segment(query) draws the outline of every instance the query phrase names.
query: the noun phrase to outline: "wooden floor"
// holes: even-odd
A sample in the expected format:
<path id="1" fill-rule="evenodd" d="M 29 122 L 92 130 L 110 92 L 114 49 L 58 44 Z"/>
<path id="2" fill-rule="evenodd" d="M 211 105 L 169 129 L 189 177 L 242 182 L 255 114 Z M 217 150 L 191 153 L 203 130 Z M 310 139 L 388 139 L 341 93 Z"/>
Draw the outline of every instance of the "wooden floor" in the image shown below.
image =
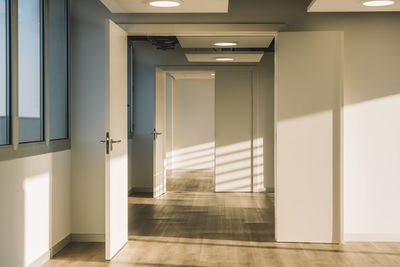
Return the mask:
<path id="1" fill-rule="evenodd" d="M 216 194 L 212 192 L 213 184 L 212 176 L 205 173 L 190 173 L 176 173 L 170 176 L 167 183 L 168 193 L 159 199 L 154 199 L 147 195 L 136 195 L 129 198 L 129 242 L 111 262 L 104 261 L 104 243 L 71 243 L 44 266 L 165 266 L 290 266 L 400 266 L 400 243 L 352 243 L 340 245 L 320 244 L 294 244 L 274 242 L 274 202 L 272 194 L 255 194 L 233 193 Z"/>

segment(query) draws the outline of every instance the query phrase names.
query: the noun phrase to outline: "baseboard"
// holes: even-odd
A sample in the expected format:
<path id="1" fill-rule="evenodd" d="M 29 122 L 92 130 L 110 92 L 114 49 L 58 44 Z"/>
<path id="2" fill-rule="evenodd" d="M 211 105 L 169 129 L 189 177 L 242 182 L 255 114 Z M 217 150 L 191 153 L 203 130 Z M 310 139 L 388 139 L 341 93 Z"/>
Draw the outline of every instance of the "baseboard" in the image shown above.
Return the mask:
<path id="1" fill-rule="evenodd" d="M 71 237 L 71 241 L 74 242 L 97 242 L 101 243 L 105 242 L 105 235 L 103 234 L 72 234 Z"/>
<path id="2" fill-rule="evenodd" d="M 27 267 L 39 267 L 46 263 L 49 259 L 50 261 L 50 250 L 47 251 L 41 256 L 33 262 L 32 263 L 27 265 Z"/>
<path id="3" fill-rule="evenodd" d="M 132 188 L 131 188 L 129 193 L 131 194 L 132 193 L 151 193 L 153 192 L 153 188 L 151 187 L 134 187 Z"/>
<path id="4" fill-rule="evenodd" d="M 265 187 L 265 192 L 268 193 L 274 193 L 275 190 L 274 187 L 267 187 L 266 189 Z"/>
<path id="5" fill-rule="evenodd" d="M 396 234 L 345 234 L 344 237 L 345 242 L 400 242 L 400 234 L 398 233 Z"/>
<path id="6" fill-rule="evenodd" d="M 70 234 L 53 246 L 50 250 L 50 257 L 52 258 L 60 251 L 64 248 L 70 243 L 71 243 L 72 239 L 72 235 Z"/>
<path id="7" fill-rule="evenodd" d="M 134 187 L 133 187 L 129 189 L 128 192 L 128 196 L 130 196 L 133 192 L 134 194 Z"/>

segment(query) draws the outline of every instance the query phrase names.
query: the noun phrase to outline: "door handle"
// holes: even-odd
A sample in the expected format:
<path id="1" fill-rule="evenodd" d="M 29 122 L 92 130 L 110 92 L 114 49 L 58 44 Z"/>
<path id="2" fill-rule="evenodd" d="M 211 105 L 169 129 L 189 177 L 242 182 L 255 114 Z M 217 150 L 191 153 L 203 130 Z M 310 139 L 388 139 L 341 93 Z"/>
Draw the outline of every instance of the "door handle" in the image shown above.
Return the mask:
<path id="1" fill-rule="evenodd" d="M 109 132 L 106 133 L 106 138 L 105 140 L 101 140 L 100 143 L 102 143 L 106 145 L 106 154 L 109 154 L 110 152 L 110 141 Z"/>
<path id="2" fill-rule="evenodd" d="M 120 143 L 123 141 L 121 140 L 115 140 L 111 139 L 110 146 L 111 152 L 113 149 L 113 144 Z"/>
<path id="3" fill-rule="evenodd" d="M 153 139 L 156 140 L 159 135 L 162 135 L 162 132 L 157 132 L 156 129 L 154 129 L 152 135 L 153 133 Z"/>

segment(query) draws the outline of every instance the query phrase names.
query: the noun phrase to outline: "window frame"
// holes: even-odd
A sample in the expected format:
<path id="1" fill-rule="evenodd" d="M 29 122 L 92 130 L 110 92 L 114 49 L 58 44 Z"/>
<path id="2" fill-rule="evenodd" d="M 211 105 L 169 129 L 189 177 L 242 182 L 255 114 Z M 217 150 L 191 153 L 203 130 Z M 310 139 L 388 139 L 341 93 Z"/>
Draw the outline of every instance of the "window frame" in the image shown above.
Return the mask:
<path id="1" fill-rule="evenodd" d="M 42 86 L 41 95 L 42 103 L 41 107 L 42 117 L 43 140 L 35 142 L 19 143 L 19 128 L 18 105 L 18 0 L 6 0 L 7 10 L 6 8 L 7 28 L 7 54 L 6 56 L 8 61 L 7 72 L 9 99 L 8 107 L 10 120 L 9 135 L 9 144 L 0 146 L 0 161 L 3 161 L 55 152 L 69 150 L 71 149 L 71 143 L 70 139 L 71 133 L 71 105 L 71 92 L 70 87 L 71 81 L 71 77 L 70 14 L 70 0 L 65 0 L 66 14 L 65 18 L 67 41 L 67 109 L 68 114 L 67 123 L 67 138 L 64 139 L 50 140 L 50 115 L 48 111 L 50 103 L 48 81 L 46 74 L 46 67 L 49 67 L 47 54 L 48 32 L 48 13 L 49 0 L 40 0 L 41 4 L 41 19 L 42 23 L 41 28 L 41 81 Z"/>
<path id="2" fill-rule="evenodd" d="M 5 0 L 5 50 L 6 54 L 5 59 L 5 68 L 6 74 L 5 72 L 6 85 L 5 83 L 6 89 L 6 129 L 6 137 L 7 143 L 3 144 L 0 144 L 0 147 L 8 146 L 8 145 L 12 144 L 12 124 L 11 120 L 12 116 L 11 103 L 12 99 L 11 98 L 11 70 L 10 72 L 11 64 L 10 58 L 11 50 L 11 41 L 10 34 L 11 30 L 10 26 L 11 24 L 10 18 L 11 20 L 10 11 L 11 11 L 10 6 L 10 0 Z"/>
<path id="3" fill-rule="evenodd" d="M 70 29 L 70 0 L 64 0 L 65 10 L 65 28 L 67 39 L 66 55 L 67 61 L 67 85 L 66 83 L 67 89 L 67 124 L 66 128 L 67 132 L 67 136 L 64 138 L 51 138 L 50 127 L 50 116 L 48 119 L 47 125 L 49 125 L 49 130 L 48 134 L 50 141 L 54 141 L 69 140 L 70 138 L 70 125 L 71 121 L 70 98 L 70 72 L 71 74 L 70 67 Z M 41 0 L 46 2 L 45 11 L 47 21 L 45 21 L 44 25 L 47 26 L 49 25 L 49 16 L 47 12 L 49 9 L 49 0 Z M 48 43 L 46 32 L 49 32 L 47 27 L 45 30 L 46 44 Z M 49 90 L 48 99 L 50 100 L 50 85 L 46 86 Z M 48 110 L 50 110 L 50 102 L 49 103 Z M 48 48 L 46 52 L 50 50 Z"/>

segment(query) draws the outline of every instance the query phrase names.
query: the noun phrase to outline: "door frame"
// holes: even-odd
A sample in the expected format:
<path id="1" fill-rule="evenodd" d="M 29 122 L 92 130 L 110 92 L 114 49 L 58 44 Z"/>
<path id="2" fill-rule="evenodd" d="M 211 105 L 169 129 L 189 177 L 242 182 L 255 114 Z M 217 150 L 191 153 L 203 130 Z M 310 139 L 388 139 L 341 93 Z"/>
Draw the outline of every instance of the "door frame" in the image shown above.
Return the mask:
<path id="1" fill-rule="evenodd" d="M 252 137 L 251 142 L 252 151 L 251 156 L 251 193 L 263 192 L 264 188 L 259 187 L 255 188 L 254 184 L 260 184 L 255 182 L 254 173 L 263 173 L 263 164 L 257 164 L 254 155 L 254 146 L 261 136 L 260 117 L 258 112 L 259 104 L 258 97 L 260 89 L 259 82 L 259 73 L 254 65 L 226 66 L 205 65 L 197 66 L 168 66 L 162 65 L 157 67 L 158 68 L 164 71 L 166 76 L 169 72 L 190 71 L 251 71 L 253 75 L 252 82 L 252 97 L 251 95 L 252 101 L 251 106 L 252 112 L 251 125 L 252 123 L 251 134 Z M 214 184 L 214 193 L 215 191 L 215 180 L 216 178 L 214 174 L 213 184 Z M 261 180 L 264 180 L 264 175 L 257 177 Z M 215 174 L 215 163 L 214 165 L 214 172 Z"/>

